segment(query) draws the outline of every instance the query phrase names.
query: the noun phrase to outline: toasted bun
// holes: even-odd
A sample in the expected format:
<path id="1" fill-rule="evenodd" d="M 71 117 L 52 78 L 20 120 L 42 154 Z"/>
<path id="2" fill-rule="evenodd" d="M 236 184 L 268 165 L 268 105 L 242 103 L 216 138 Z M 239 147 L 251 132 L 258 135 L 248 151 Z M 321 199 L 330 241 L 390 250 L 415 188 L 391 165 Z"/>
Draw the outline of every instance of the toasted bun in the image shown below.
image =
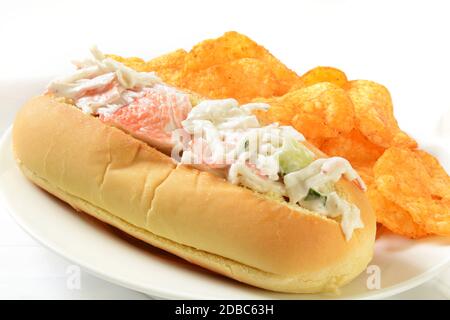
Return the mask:
<path id="1" fill-rule="evenodd" d="M 350 241 L 346 241 L 338 222 L 299 208 L 270 199 L 244 188 L 231 184 L 219 177 L 184 166 L 176 166 L 170 158 L 143 142 L 80 111 L 75 107 L 47 96 L 41 96 L 32 99 L 21 109 L 16 118 L 13 131 L 13 146 L 16 159 L 24 174 L 33 182 L 74 207 L 118 228 L 135 237 L 196 264 L 234 279 L 259 287 L 280 292 L 307 293 L 331 291 L 347 283 L 364 270 L 372 257 L 376 228 L 375 217 L 364 194 L 351 183 L 343 179 L 338 182 L 338 187 L 346 198 L 360 208 L 364 228 L 355 230 Z"/>

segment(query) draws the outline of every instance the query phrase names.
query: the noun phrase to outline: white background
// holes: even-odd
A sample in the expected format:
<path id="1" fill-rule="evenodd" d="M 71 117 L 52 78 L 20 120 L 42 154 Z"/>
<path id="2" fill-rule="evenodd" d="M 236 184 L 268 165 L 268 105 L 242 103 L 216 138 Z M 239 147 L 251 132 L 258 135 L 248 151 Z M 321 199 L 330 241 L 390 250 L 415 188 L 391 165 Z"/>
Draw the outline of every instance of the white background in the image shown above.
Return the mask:
<path id="1" fill-rule="evenodd" d="M 2 1 L 0 5 L 0 110 L 0 133 L 10 124 L 18 105 L 11 105 L 3 97 L 13 91 L 24 101 L 44 88 L 47 79 L 71 69 L 70 60 L 86 56 L 91 45 L 96 44 L 105 52 L 148 59 L 179 48 L 188 49 L 202 39 L 216 37 L 229 30 L 237 30 L 264 45 L 283 62 L 300 74 L 317 65 L 329 65 L 344 69 L 350 79 L 371 79 L 386 85 L 390 90 L 394 100 L 395 112 L 402 128 L 410 133 L 431 150 L 435 140 L 450 144 L 450 126 L 439 125 L 446 117 L 450 123 L 450 1 L 340 1 L 336 0 L 308 1 L 246 1 L 242 0 L 210 1 L 131 1 L 92 1 Z M 0 210 L 0 298 L 146 298 L 145 296 L 116 286 L 83 273 L 81 290 L 69 290 L 66 285 L 67 277 L 66 270 L 70 263 L 43 248 L 21 231 L 4 211 Z M 441 277 L 397 297 L 410 298 L 450 298 L 450 272 L 446 271 Z M 35 90 L 22 91 L 21 83 L 35 81 Z"/>

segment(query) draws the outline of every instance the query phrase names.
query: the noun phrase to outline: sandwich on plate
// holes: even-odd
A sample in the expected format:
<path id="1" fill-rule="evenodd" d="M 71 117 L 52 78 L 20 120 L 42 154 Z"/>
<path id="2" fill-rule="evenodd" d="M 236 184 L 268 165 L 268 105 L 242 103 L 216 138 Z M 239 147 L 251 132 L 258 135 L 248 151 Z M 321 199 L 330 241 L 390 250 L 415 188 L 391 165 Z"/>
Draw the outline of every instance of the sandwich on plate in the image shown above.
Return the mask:
<path id="1" fill-rule="evenodd" d="M 261 123 L 253 112 L 269 110 L 270 105 L 262 103 L 239 104 L 234 98 L 213 100 L 167 85 L 153 72 L 139 72 L 92 48 L 92 58 L 74 63 L 77 68 L 72 74 L 53 80 L 43 94 L 28 101 L 16 116 L 13 131 L 13 147 L 16 160 L 26 177 L 39 186 L 72 206 L 135 237 L 195 264 L 247 284 L 279 292 L 304 293 L 332 291 L 352 280 L 364 270 L 372 258 L 376 231 L 376 220 L 365 194 L 365 184 L 346 158 L 329 157 L 306 141 L 302 133 L 290 126 Z"/>

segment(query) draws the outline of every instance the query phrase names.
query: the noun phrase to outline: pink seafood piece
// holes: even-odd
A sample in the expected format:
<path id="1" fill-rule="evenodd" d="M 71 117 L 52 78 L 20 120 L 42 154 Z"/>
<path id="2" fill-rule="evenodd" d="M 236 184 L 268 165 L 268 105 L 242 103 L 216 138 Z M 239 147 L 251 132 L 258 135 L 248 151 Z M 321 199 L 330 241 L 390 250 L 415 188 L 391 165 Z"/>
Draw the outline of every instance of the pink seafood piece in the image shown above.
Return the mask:
<path id="1" fill-rule="evenodd" d="M 177 91 L 169 87 L 157 85 L 151 88 L 144 88 L 132 102 L 111 114 L 104 114 L 100 115 L 100 119 L 105 122 L 114 125 L 157 148 L 165 153 L 169 154 L 173 146 L 172 137 L 172 132 L 177 129 L 182 128 L 181 122 L 186 119 L 192 107 L 190 100 L 188 95 Z"/>

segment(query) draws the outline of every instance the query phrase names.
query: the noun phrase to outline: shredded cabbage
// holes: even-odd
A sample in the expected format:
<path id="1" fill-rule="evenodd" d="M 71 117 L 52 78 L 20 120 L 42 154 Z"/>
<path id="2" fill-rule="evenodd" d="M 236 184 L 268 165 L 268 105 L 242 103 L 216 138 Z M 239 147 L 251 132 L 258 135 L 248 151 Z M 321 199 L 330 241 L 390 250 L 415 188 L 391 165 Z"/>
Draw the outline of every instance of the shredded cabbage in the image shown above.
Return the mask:
<path id="1" fill-rule="evenodd" d="M 281 172 L 285 174 L 292 172 L 297 171 L 304 168 L 310 164 L 314 159 L 314 154 L 308 149 L 303 145 L 296 140 L 288 137 L 284 139 L 283 146 L 279 154 L 279 160 Z"/>

